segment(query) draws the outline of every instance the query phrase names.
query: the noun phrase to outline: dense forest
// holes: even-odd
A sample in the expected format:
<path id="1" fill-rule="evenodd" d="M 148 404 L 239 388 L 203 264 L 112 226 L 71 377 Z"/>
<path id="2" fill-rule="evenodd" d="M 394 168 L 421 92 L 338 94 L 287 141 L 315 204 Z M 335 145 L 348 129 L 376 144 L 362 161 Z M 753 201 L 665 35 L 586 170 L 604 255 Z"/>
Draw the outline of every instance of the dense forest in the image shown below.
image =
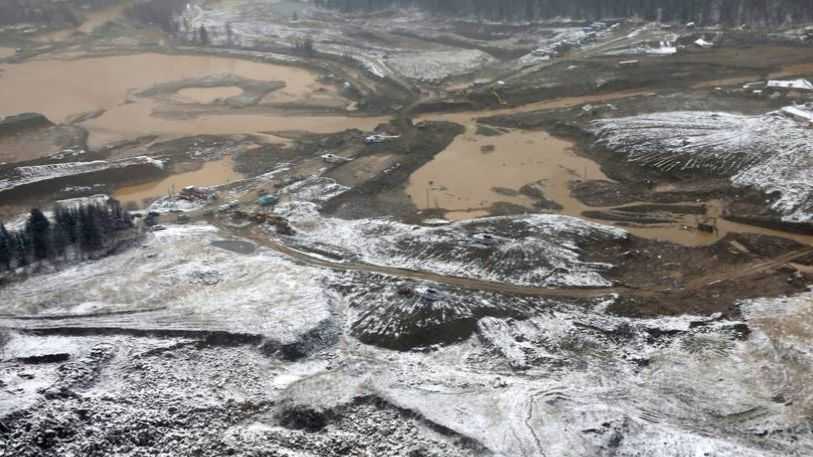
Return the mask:
<path id="1" fill-rule="evenodd" d="M 32 209 L 24 227 L 19 230 L 7 230 L 4 224 L 0 223 L 0 272 L 27 266 L 45 260 L 55 260 L 82 257 L 86 254 L 91 254 L 105 248 L 110 242 L 114 241 L 118 232 L 132 228 L 134 224 L 129 213 L 121 207 L 117 201 L 111 199 L 105 204 L 91 203 L 68 208 L 60 206 L 55 206 L 51 220 L 40 209 Z"/>
<path id="2" fill-rule="evenodd" d="M 393 7 L 415 7 L 456 17 L 468 16 L 491 20 L 532 20 L 562 17 L 591 20 L 637 16 L 647 20 L 687 22 L 693 21 L 702 24 L 712 24 L 770 26 L 813 21 L 813 1 L 809 0 L 314 0 L 317 4 L 346 11 L 383 9 Z"/>

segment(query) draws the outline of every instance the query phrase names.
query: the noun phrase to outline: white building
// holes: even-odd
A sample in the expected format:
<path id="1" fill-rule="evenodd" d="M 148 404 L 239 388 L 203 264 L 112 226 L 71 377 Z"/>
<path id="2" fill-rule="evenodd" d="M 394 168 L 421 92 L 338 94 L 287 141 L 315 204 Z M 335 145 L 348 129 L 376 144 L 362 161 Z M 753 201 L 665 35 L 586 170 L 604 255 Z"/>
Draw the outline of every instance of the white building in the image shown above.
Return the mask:
<path id="1" fill-rule="evenodd" d="M 781 112 L 800 121 L 809 123 L 813 124 L 813 106 L 789 106 L 782 108 Z"/>
<path id="2" fill-rule="evenodd" d="M 813 83 L 805 79 L 797 79 L 795 80 L 772 80 L 768 81 L 767 86 L 768 88 L 777 89 L 792 90 L 796 90 L 813 91 Z"/>

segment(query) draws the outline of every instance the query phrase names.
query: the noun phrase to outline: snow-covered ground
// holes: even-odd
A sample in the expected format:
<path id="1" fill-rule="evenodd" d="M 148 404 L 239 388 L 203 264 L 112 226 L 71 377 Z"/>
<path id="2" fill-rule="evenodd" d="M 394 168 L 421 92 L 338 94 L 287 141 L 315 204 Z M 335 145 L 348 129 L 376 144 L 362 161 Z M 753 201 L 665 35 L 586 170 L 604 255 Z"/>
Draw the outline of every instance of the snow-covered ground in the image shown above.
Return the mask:
<path id="1" fill-rule="evenodd" d="M 450 51 L 423 52 L 411 54 L 400 54 L 387 59 L 387 64 L 396 71 L 405 76 L 413 79 L 429 81 L 438 81 L 452 76 L 465 74 L 478 69 L 486 65 L 494 63 L 495 59 L 480 50 L 456 50 Z"/>
<path id="2" fill-rule="evenodd" d="M 613 151 L 626 155 L 630 161 L 664 170 L 701 170 L 730 177 L 735 185 L 755 188 L 768 193 L 778 192 L 781 196 L 774 204 L 774 208 L 789 222 L 813 222 L 813 131 L 803 122 L 777 111 L 754 116 L 717 112 L 688 111 L 655 113 L 623 118 L 598 120 L 593 123 L 593 131 L 599 143 Z"/>
<path id="3" fill-rule="evenodd" d="M 214 227 L 206 225 L 176 226 L 151 234 L 143 246 L 98 261 L 84 263 L 50 274 L 15 283 L 0 289 L 1 312 L 18 315 L 55 314 L 66 317 L 58 322 L 60 326 L 120 327 L 161 331 L 175 330 L 216 331 L 256 335 L 278 342 L 289 342 L 321 324 L 330 316 L 333 301 L 321 283 L 331 272 L 300 266 L 271 251 L 257 250 L 254 254 L 242 255 L 210 244 L 223 238 Z M 3 326 L 53 326 L 55 321 L 3 321 Z M 90 320 L 71 316 L 89 313 L 100 315 Z"/>
<path id="4" fill-rule="evenodd" d="M 573 306 L 548 300 L 537 304 L 534 318 L 479 317 L 474 338 L 460 345 L 447 347 L 430 356 L 405 354 L 373 374 L 374 388 L 433 421 L 478 440 L 498 455 L 643 456 L 805 456 L 813 450 L 806 413 L 812 403 L 805 376 L 811 374 L 809 324 L 811 293 L 787 299 L 760 299 L 744 304 L 745 323 L 695 316 L 654 319 L 630 319 L 604 314 L 607 300 Z M 371 294 L 350 297 L 363 312 L 387 313 L 396 297 Z M 475 294 L 467 300 L 500 302 L 500 298 Z"/>
<path id="5" fill-rule="evenodd" d="M 627 236 L 623 230 L 560 215 L 533 215 L 521 217 L 499 217 L 460 222 L 440 227 L 421 227 L 408 225 L 384 219 L 350 221 L 319 216 L 316 204 L 298 203 L 279 205 L 276 212 L 288 219 L 297 232 L 294 241 L 305 247 L 313 247 L 335 253 L 341 257 L 389 267 L 412 269 L 446 275 L 540 287 L 570 286 L 575 287 L 604 287 L 612 284 L 601 275 L 613 265 L 582 261 L 582 244 L 590 241 L 619 240 Z"/>
<path id="6" fill-rule="evenodd" d="M 645 43 L 626 48 L 609 50 L 605 52 L 605 55 L 659 55 L 664 56 L 676 54 L 678 50 L 673 41 L 666 40 L 655 43 Z"/>
<path id="7" fill-rule="evenodd" d="M 138 166 L 151 166 L 161 169 L 163 168 L 163 162 L 144 156 L 114 161 L 103 161 L 73 162 L 43 165 L 17 167 L 14 171 L 14 175 L 0 180 L 0 192 L 12 189 L 21 186 L 63 177 L 80 175 L 108 170 Z"/>
<path id="8" fill-rule="evenodd" d="M 676 43 L 680 36 L 679 34 L 671 31 L 662 29 L 660 24 L 654 23 L 649 23 L 642 26 L 634 28 L 630 33 L 622 36 L 616 36 L 611 40 L 597 44 L 596 47 L 602 50 L 603 55 L 672 55 L 677 53 L 678 49 Z"/>
<path id="9" fill-rule="evenodd" d="M 517 31 L 488 39 L 475 37 L 458 31 L 454 22 L 417 10 L 402 10 L 398 17 L 341 15 L 334 10 L 321 10 L 304 5 L 296 15 L 263 1 L 253 0 L 216 2 L 191 2 L 177 19 L 180 29 L 191 42 L 197 40 L 200 28 L 205 27 L 210 42 L 218 46 L 265 48 L 293 48 L 309 39 L 313 41 L 315 49 L 321 53 L 351 58 L 376 77 L 402 77 L 417 81 L 434 82 L 451 77 L 470 74 L 483 69 L 492 68 L 498 61 L 482 48 L 510 52 L 535 46 L 536 50 L 520 58 L 519 63 L 524 66 L 540 63 L 569 49 L 603 41 L 614 35 L 613 29 L 585 29 L 577 22 L 571 27 L 561 25 L 525 24 L 526 28 L 518 27 Z M 469 29 L 474 29 L 476 24 L 469 24 Z"/>
<path id="10" fill-rule="evenodd" d="M 813 293 L 778 299 L 756 299 L 741 303 L 743 321 L 694 316 L 634 320 L 605 313 L 615 296 L 575 301 L 508 296 L 364 272 L 340 272 L 300 264 L 256 246 L 253 252 L 240 254 L 216 243 L 225 236 L 209 225 L 186 225 L 155 232 L 141 248 L 0 288 L 0 312 L 29 315 L 27 319 L 2 317 L 1 326 L 35 333 L 4 332 L 2 336 L 0 411 L 27 411 L 4 424 L 19 432 L 17 443 L 49 437 L 52 448 L 64 454 L 84 455 L 92 446 L 105 446 L 109 453 L 127 454 L 127 449 L 221 455 L 225 446 L 238 454 L 263 451 L 283 455 L 328 455 L 339 446 L 381 454 L 407 456 L 415 449 L 431 449 L 420 455 L 577 456 L 807 456 L 813 451 L 809 422 Z M 560 262 L 579 272 L 575 240 L 585 237 L 622 237 L 623 232 L 559 217 L 496 218 L 432 229 L 402 226 L 388 221 L 349 222 L 317 217 L 313 204 L 288 204 L 287 213 L 303 238 L 357 253 L 370 261 L 456 273 L 474 260 L 455 245 L 476 252 L 487 249 L 496 263 L 506 252 L 527 254 L 529 263 Z M 317 334 L 318 345 L 295 360 L 277 357 L 255 339 L 207 339 L 202 344 L 198 333 L 219 331 L 287 344 Z M 395 341 L 420 348 L 422 341 L 434 344 L 429 350 L 393 351 L 378 347 Z M 14 361 L 46 354 L 67 356 L 68 362 L 32 363 Z M 516 264 L 521 279 L 536 273 Z M 503 240 L 503 230 L 512 233 L 516 241 Z M 109 440 L 113 430 L 126 438 Z M 18 455 L 36 455 L 21 447 Z M 48 435 L 52 428 L 69 434 Z M 493 238 L 480 236 L 487 227 Z"/>

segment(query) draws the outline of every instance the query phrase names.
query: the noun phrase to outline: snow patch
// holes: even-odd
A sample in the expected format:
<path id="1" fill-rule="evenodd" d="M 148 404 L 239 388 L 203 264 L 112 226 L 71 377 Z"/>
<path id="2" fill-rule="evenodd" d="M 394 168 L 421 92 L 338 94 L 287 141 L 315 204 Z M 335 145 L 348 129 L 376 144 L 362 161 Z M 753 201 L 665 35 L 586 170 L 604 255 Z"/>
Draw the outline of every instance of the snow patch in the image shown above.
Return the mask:
<path id="1" fill-rule="evenodd" d="M 715 112 L 688 111 L 658 113 L 615 119 L 597 120 L 591 126 L 599 144 L 615 152 L 625 154 L 629 161 L 666 170 L 701 170 L 729 177 L 736 186 L 753 187 L 768 193 L 778 192 L 781 196 L 772 206 L 788 222 L 813 222 L 813 131 L 781 111 L 752 116 Z"/>

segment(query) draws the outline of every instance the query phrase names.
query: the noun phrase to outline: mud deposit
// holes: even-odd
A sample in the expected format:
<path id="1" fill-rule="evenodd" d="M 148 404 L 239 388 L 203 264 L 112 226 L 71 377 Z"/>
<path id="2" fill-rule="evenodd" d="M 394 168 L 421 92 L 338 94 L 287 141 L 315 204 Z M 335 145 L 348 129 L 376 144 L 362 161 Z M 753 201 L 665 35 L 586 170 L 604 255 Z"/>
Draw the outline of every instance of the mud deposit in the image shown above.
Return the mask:
<path id="1" fill-rule="evenodd" d="M 759 17 L 765 2 L 736 0 L 744 7 L 672 23 L 646 21 L 695 14 L 673 1 L 633 2 L 646 12 L 634 19 L 545 18 L 548 9 L 589 10 L 578 3 L 475 1 L 484 16 L 467 18 L 441 1 L 25 1 L 28 22 L 0 27 L 0 456 L 807 457 L 813 455 L 813 33 L 796 17 Z M 775 9 L 812 18 L 801 5 Z"/>

